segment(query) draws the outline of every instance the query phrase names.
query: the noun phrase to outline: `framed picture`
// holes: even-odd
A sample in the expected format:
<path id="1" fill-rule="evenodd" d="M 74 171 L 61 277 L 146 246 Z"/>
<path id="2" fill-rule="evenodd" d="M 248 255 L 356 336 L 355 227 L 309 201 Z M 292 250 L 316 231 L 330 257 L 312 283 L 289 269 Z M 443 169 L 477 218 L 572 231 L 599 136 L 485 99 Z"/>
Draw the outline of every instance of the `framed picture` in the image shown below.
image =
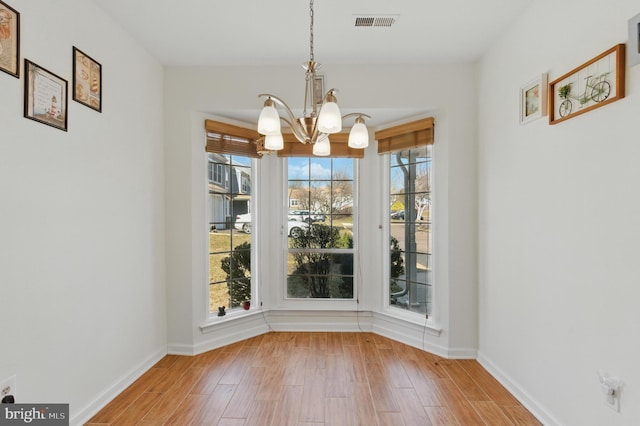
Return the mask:
<path id="1" fill-rule="evenodd" d="M 102 70 L 100 64 L 92 58 L 74 46 L 73 49 L 73 100 L 82 104 L 99 112 L 102 110 Z"/>
<path id="2" fill-rule="evenodd" d="M 549 124 L 556 124 L 578 115 L 588 112 L 623 98 L 625 94 L 625 44 L 619 44 L 606 51 L 550 83 L 549 88 Z"/>
<path id="3" fill-rule="evenodd" d="M 628 62 L 630 66 L 632 66 L 640 64 L 640 13 L 629 20 L 628 29 L 629 36 L 628 43 Z"/>
<path id="4" fill-rule="evenodd" d="M 520 124 L 525 124 L 537 119 L 547 114 L 547 74 L 545 73 L 520 88 Z"/>
<path id="5" fill-rule="evenodd" d="M 20 65 L 19 62 L 20 38 L 20 14 L 8 5 L 0 0 L 0 70 L 14 76 L 14 77 L 19 78 Z"/>
<path id="6" fill-rule="evenodd" d="M 24 111 L 25 117 L 62 130 L 67 132 L 67 101 L 68 85 L 67 81 L 34 63 L 25 58 L 24 63 L 25 72 Z"/>

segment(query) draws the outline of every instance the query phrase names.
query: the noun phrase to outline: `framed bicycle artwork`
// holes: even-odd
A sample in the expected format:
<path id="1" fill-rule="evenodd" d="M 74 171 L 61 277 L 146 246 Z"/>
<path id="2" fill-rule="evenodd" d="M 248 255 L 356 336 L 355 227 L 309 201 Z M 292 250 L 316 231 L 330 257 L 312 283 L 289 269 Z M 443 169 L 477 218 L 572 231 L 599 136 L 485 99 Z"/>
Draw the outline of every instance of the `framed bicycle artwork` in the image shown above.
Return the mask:
<path id="1" fill-rule="evenodd" d="M 578 115 L 582 114 L 623 98 L 625 94 L 625 44 L 619 44 L 597 56 L 584 64 L 549 83 L 549 124 L 556 124 Z"/>

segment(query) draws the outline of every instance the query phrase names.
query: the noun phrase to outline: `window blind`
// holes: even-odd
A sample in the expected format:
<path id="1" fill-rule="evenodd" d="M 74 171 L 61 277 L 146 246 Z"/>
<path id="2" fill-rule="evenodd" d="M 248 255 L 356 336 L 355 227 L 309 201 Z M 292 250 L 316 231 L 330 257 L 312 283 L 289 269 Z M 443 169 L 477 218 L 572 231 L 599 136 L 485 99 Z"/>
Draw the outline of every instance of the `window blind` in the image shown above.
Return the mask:
<path id="1" fill-rule="evenodd" d="M 206 140 L 206 152 L 210 152 L 222 154 L 236 155 L 257 158 L 262 158 L 262 153 L 259 149 L 258 140 L 260 136 L 257 131 L 238 126 L 211 120 L 205 120 Z"/>
<path id="2" fill-rule="evenodd" d="M 375 138 L 378 142 L 378 154 L 385 154 L 390 152 L 413 148 L 428 145 L 434 143 L 434 121 L 433 117 L 427 118 L 385 129 L 379 131 L 375 133 Z"/>

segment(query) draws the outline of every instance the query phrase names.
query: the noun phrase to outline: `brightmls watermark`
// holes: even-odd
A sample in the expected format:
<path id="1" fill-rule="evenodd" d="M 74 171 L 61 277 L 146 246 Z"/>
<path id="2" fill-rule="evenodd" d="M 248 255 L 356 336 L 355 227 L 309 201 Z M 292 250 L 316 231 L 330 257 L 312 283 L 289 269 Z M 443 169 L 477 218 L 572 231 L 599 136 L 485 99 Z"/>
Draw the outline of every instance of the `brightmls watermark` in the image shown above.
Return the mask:
<path id="1" fill-rule="evenodd" d="M 19 404 L 0 404 L 0 426 L 11 425 L 11 426 L 20 425 L 49 426 L 69 426 L 69 404 L 29 404 L 21 403 Z"/>

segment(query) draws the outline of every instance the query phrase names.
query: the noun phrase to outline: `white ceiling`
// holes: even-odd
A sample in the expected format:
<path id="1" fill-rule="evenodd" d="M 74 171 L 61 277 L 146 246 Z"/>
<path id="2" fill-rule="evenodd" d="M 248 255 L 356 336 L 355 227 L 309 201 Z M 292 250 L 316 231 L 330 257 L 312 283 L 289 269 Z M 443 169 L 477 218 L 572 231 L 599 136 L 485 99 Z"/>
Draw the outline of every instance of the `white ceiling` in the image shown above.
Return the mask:
<path id="1" fill-rule="evenodd" d="M 317 0 L 314 4 L 314 51 L 316 61 L 326 64 L 403 64 L 455 62 L 467 62 L 477 60 L 532 0 Z M 305 0 L 172 0 L 93 0 L 164 65 L 181 66 L 234 65 L 279 65 L 304 63 L 309 57 L 309 2 Z M 399 19 L 392 27 L 364 28 L 354 26 L 356 15 L 389 15 L 399 15 Z"/>

